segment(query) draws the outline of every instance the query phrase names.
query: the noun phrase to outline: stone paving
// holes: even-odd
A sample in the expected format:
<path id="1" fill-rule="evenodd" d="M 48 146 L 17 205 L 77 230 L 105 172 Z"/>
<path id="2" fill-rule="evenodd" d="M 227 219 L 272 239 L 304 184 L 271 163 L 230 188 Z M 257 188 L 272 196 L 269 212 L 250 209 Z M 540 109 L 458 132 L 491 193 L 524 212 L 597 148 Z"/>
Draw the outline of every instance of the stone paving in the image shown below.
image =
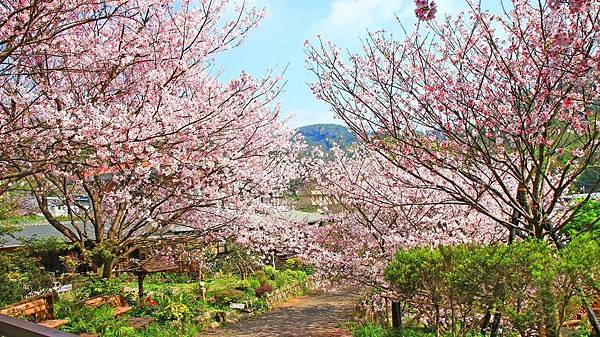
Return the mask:
<path id="1" fill-rule="evenodd" d="M 229 337 L 237 336 L 244 337 L 248 336 L 257 337 L 351 337 L 350 333 L 338 327 L 340 323 L 347 321 L 351 318 L 355 296 L 348 289 L 328 292 L 316 292 L 310 295 L 297 298 L 283 304 L 261 316 L 237 323 L 230 326 L 200 335 L 198 337 L 210 336 Z"/>

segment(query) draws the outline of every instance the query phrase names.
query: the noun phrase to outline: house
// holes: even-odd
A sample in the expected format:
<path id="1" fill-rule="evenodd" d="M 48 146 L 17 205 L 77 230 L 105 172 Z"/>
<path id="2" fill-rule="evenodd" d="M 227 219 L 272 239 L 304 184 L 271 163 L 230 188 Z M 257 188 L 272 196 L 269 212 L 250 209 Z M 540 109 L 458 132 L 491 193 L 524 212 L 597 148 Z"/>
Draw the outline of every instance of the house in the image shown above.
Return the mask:
<path id="1" fill-rule="evenodd" d="M 48 203 L 48 209 L 51 214 L 55 217 L 67 216 L 69 213 L 68 205 L 61 198 L 49 196 L 47 197 Z M 24 212 L 27 214 L 34 214 L 38 215 L 43 216 L 39 209 L 36 198 L 30 197 L 24 203 Z M 89 198 L 86 196 L 74 196 L 72 203 L 74 205 L 80 205 L 87 209 L 91 209 L 91 204 Z M 78 207 L 72 205 L 73 211 L 77 211 Z"/>

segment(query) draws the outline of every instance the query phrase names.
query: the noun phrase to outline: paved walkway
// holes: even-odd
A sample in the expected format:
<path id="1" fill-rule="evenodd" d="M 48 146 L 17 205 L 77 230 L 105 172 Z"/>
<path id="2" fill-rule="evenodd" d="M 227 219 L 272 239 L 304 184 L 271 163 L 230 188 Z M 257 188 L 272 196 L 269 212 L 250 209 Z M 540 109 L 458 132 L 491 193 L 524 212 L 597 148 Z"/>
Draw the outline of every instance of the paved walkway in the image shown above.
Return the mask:
<path id="1" fill-rule="evenodd" d="M 323 293 L 317 293 L 297 298 L 283 304 L 261 316 L 240 322 L 216 331 L 197 336 L 244 337 L 248 336 L 257 337 L 351 337 L 348 332 L 339 328 L 339 324 L 351 318 L 355 296 L 348 290 Z"/>

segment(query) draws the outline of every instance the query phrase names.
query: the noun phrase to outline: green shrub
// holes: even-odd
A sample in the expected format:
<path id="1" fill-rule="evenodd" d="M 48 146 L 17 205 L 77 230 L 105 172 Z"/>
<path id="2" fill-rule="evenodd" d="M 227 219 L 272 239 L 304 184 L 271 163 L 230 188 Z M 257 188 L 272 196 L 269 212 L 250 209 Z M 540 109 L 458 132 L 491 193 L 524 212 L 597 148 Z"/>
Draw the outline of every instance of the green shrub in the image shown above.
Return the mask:
<path id="1" fill-rule="evenodd" d="M 222 290 L 229 289 L 233 289 L 239 286 L 242 281 L 239 276 L 230 274 L 217 273 L 211 278 L 207 279 L 208 288 L 207 293 L 210 296 L 215 293 Z"/>
<path id="2" fill-rule="evenodd" d="M 351 332 L 353 337 L 391 337 L 400 336 L 395 333 L 393 329 L 389 328 L 385 328 L 379 325 L 372 323 L 367 323 L 351 326 Z M 411 337 L 417 337 L 417 335 L 411 335 Z M 404 336 L 409 336 L 408 334 L 404 334 Z"/>
<path id="3" fill-rule="evenodd" d="M 272 266 L 265 266 L 264 265 L 263 270 L 265 274 L 268 279 L 275 280 L 277 276 L 277 269 Z"/>
<path id="4" fill-rule="evenodd" d="M 191 316 L 191 310 L 186 304 L 174 302 L 170 302 L 160 308 L 157 312 L 156 316 L 159 320 L 164 322 L 167 321 L 183 321 Z"/>
<path id="5" fill-rule="evenodd" d="M 254 289 L 252 285 L 253 284 L 250 279 L 240 280 L 239 282 L 235 288 L 236 289 L 244 291 L 248 290 L 252 290 Z M 256 279 L 255 281 L 257 281 Z"/>
<path id="6" fill-rule="evenodd" d="M 259 298 L 253 302 L 253 309 L 256 311 L 263 311 L 268 309 L 268 304 L 265 298 Z"/>
<path id="7" fill-rule="evenodd" d="M 591 290 L 600 273 L 600 243 L 589 234 L 573 237 L 567 247 L 559 251 L 542 241 L 532 240 L 506 245 L 499 244 L 490 246 L 464 245 L 417 248 L 399 251 L 385 270 L 386 279 L 391 283 L 407 307 L 409 315 L 431 318 L 425 328 L 432 331 L 454 331 L 464 335 L 476 335 L 480 328 L 477 324 L 488 309 L 501 311 L 506 326 L 510 326 L 513 333 L 517 332 L 523 336 L 528 336 L 539 332 L 542 326 L 557 334 L 562 323 L 579 304 L 576 297 L 579 280 L 585 280 L 584 285 Z M 445 318 L 445 324 L 435 325 L 440 318 Z"/>
<path id="8" fill-rule="evenodd" d="M 261 284 L 259 280 L 255 278 L 252 278 L 248 279 L 248 281 L 250 284 L 250 289 L 254 290 L 260 286 Z"/>
<path id="9" fill-rule="evenodd" d="M 0 253 L 0 307 L 17 302 L 25 298 L 29 292 L 43 290 L 49 288 L 52 284 L 52 279 L 49 274 L 42 267 L 38 258 L 33 256 L 26 252 L 21 250 L 14 252 L 6 252 Z"/>
<path id="10" fill-rule="evenodd" d="M 136 337 L 140 336 L 140 334 L 135 328 L 128 326 L 109 326 L 104 332 L 101 337 Z"/>
<path id="11" fill-rule="evenodd" d="M 81 300 L 95 297 L 100 296 L 108 296 L 119 295 L 123 287 L 122 282 L 118 279 L 105 279 L 93 277 L 89 277 L 91 278 L 86 278 L 78 282 L 74 285 L 75 296 Z"/>
<path id="12" fill-rule="evenodd" d="M 269 286 L 273 289 L 276 289 L 277 288 L 277 284 L 276 281 L 268 279 L 266 280 L 265 280 L 263 284 L 265 284 Z"/>
<path id="13" fill-rule="evenodd" d="M 228 304 L 234 302 L 238 302 L 244 300 L 245 296 L 245 292 L 235 289 L 226 289 L 215 293 L 214 298 L 217 303 L 223 305 Z"/>
<path id="14" fill-rule="evenodd" d="M 565 226 L 564 231 L 573 235 L 586 232 L 591 232 L 597 236 L 600 235 L 600 201 L 591 199 L 586 201 L 580 200 L 575 200 L 573 206 L 579 207 L 574 216 Z"/>
<path id="15" fill-rule="evenodd" d="M 110 329 L 114 331 L 127 324 L 126 323 L 125 319 L 113 318 L 114 309 L 107 305 L 96 308 L 92 308 L 79 306 L 74 311 L 72 306 L 67 317 L 70 322 L 62 328 L 62 330 L 73 333 L 80 333 L 103 334 L 105 331 Z"/>
<path id="16" fill-rule="evenodd" d="M 264 283 L 267 279 L 267 275 L 264 270 L 256 270 L 258 271 L 254 272 L 254 276 L 258 279 L 259 283 L 260 284 Z"/>
<path id="17" fill-rule="evenodd" d="M 139 330 L 137 336 L 142 337 L 195 337 L 200 334 L 203 330 L 202 326 L 195 323 L 189 322 L 183 322 L 183 323 L 174 325 L 170 324 L 165 324 L 165 325 L 154 323 L 149 325 L 143 330 Z"/>
<path id="18" fill-rule="evenodd" d="M 288 273 L 284 272 L 278 272 L 276 276 L 276 277 L 275 281 L 277 288 L 283 288 L 291 284 L 295 281 L 294 277 Z"/>

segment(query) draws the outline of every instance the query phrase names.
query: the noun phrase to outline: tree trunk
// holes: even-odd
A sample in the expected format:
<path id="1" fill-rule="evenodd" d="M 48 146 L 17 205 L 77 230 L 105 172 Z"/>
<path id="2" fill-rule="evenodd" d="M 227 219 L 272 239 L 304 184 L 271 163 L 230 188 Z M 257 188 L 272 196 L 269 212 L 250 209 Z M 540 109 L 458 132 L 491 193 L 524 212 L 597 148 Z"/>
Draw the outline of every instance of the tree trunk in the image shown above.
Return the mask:
<path id="1" fill-rule="evenodd" d="M 115 262 L 115 260 L 113 257 L 112 259 L 105 261 L 103 265 L 102 274 L 102 278 L 103 278 L 107 279 L 112 277 L 112 270 L 114 266 Z"/>

